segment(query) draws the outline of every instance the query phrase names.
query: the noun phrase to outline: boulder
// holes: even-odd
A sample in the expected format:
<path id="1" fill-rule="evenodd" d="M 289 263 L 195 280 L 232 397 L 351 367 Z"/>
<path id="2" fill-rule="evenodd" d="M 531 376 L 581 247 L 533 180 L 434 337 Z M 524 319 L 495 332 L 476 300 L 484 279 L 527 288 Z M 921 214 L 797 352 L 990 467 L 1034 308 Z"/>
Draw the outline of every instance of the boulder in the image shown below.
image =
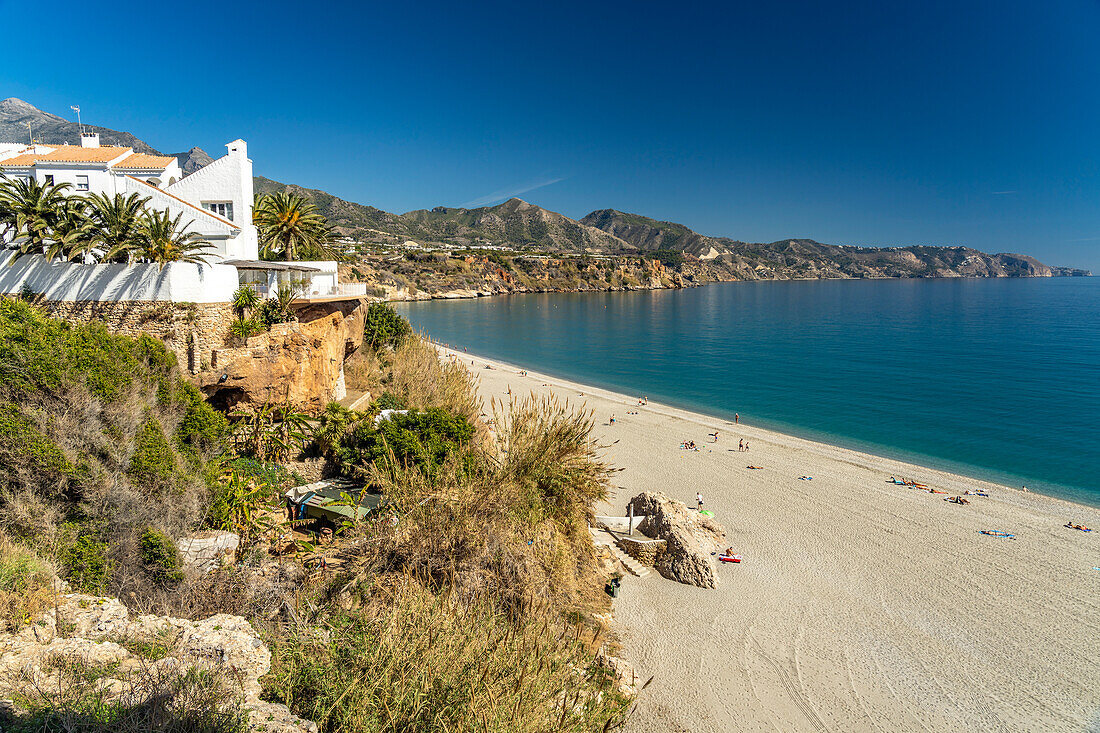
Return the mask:
<path id="1" fill-rule="evenodd" d="M 683 583 L 705 588 L 714 588 L 718 585 L 717 564 L 711 554 L 721 545 L 726 534 L 724 528 L 713 519 L 702 515 L 682 502 L 671 499 L 659 492 L 643 492 L 630 500 L 629 504 L 635 515 L 646 515 L 637 528 L 643 535 L 665 541 L 665 551 L 657 555 L 654 567 L 663 577 Z"/>
<path id="2" fill-rule="evenodd" d="M 236 552 L 240 544 L 240 539 L 237 534 L 226 532 L 209 531 L 181 538 L 177 544 L 184 567 L 191 567 L 203 573 L 211 572 L 224 564 L 232 564 L 235 560 Z"/>
<path id="3" fill-rule="evenodd" d="M 57 695 L 60 678 L 52 669 L 59 661 L 76 662 L 101 670 L 103 675 L 94 682 L 108 700 L 122 700 L 134 689 L 130 675 L 147 669 L 150 673 L 194 668 L 225 672 L 225 679 L 237 687 L 242 707 L 249 715 L 249 731 L 255 733 L 316 733 L 318 725 L 293 715 L 286 706 L 260 700 L 260 678 L 268 672 L 272 655 L 245 618 L 221 613 L 200 621 L 147 615 L 134 619 L 117 599 L 74 594 L 60 596 L 56 605 L 16 634 L 0 634 L 0 698 L 17 700 L 26 695 Z M 142 647 L 128 642 L 169 644 L 168 656 L 155 660 L 143 659 L 128 649 Z M 19 713 L 14 707 L 7 713 Z"/>

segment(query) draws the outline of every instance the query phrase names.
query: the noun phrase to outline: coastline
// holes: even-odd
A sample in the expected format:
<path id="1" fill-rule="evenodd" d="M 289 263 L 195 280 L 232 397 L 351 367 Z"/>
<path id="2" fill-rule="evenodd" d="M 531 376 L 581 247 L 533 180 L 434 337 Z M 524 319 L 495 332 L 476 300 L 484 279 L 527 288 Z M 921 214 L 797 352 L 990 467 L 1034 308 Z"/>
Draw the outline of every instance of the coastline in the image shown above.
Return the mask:
<path id="1" fill-rule="evenodd" d="M 440 351 L 462 361 L 480 377 L 482 398 L 508 399 L 506 395 L 551 394 L 592 411 L 609 461 L 620 469 L 605 512 L 621 513 L 628 498 L 643 490 L 660 490 L 688 504 L 700 490 L 746 563 L 722 569 L 720 588 L 708 592 L 653 576 L 627 579 L 614 611 L 625 654 L 643 678 L 654 675 L 628 731 L 1020 729 L 1081 730 L 1100 721 L 1100 606 L 1097 593 L 1100 532 L 1087 534 L 1062 527 L 1068 521 L 1100 526 L 1100 509 L 901 461 L 820 443 L 653 402 L 639 407 L 635 397 L 575 383 L 512 365 L 440 346 Z M 942 501 L 946 497 L 888 483 L 890 476 L 912 478 L 953 495 L 976 489 L 991 493 L 962 507 Z M 980 529 L 1001 529 L 1018 535 L 1015 541 L 981 535 Z M 679 450 L 681 440 L 695 440 L 699 452 Z M 739 438 L 750 442 L 748 457 L 736 451 Z M 718 445 L 705 437 L 716 429 L 722 434 Z M 745 470 L 747 462 L 765 466 L 763 471 Z"/>
<path id="2" fill-rule="evenodd" d="M 953 485 L 1008 493 L 1001 498 L 1012 497 L 1019 499 L 1021 506 L 1044 506 L 1050 509 L 1060 505 L 1066 511 L 1100 515 L 1100 506 L 1071 500 L 1045 493 L 1040 489 L 1027 491 L 992 480 L 980 478 L 950 469 L 923 465 L 907 458 L 884 455 L 867 450 L 796 435 L 773 428 L 743 422 L 737 425 L 745 434 L 780 442 L 818 454 L 831 451 L 841 451 L 869 466 L 881 466 L 888 463 L 896 468 L 895 476 L 933 475 L 948 477 Z M 467 360 L 474 359 L 483 365 L 490 364 L 496 369 L 517 373 L 526 370 L 530 381 L 536 380 L 573 391 L 575 396 L 582 393 L 588 397 L 597 397 L 620 405 L 624 411 L 635 408 L 638 397 L 598 386 L 590 385 L 532 370 L 528 367 L 460 350 L 433 340 L 425 334 L 425 338 L 441 352 Z M 651 400 L 647 410 L 710 428 L 717 426 L 734 427 L 734 422 L 725 416 L 675 406 Z"/>

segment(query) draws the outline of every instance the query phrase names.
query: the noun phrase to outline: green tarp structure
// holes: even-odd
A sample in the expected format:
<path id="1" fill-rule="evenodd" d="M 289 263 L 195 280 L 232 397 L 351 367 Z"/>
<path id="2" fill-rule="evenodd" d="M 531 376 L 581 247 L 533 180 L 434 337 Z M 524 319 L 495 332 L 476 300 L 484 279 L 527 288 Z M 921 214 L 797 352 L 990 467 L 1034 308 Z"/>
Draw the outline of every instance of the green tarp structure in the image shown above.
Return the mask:
<path id="1" fill-rule="evenodd" d="M 346 519 L 356 520 L 364 518 L 378 507 L 383 497 L 379 494 L 368 493 L 363 485 L 344 479 L 329 479 L 291 488 L 284 494 L 289 504 L 296 508 L 295 517 L 301 519 L 310 518 L 323 519 L 337 524 Z M 356 506 L 352 506 L 342 502 L 342 495 L 347 495 Z"/>

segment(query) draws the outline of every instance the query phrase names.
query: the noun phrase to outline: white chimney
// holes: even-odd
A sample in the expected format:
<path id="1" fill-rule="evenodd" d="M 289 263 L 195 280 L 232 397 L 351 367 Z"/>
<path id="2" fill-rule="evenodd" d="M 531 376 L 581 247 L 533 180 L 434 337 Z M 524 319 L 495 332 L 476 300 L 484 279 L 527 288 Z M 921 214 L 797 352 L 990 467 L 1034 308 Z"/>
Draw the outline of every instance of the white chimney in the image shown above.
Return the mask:
<path id="1" fill-rule="evenodd" d="M 81 134 L 81 146 L 84 148 L 99 148 L 100 146 L 99 134 L 95 133 L 85 132 Z"/>

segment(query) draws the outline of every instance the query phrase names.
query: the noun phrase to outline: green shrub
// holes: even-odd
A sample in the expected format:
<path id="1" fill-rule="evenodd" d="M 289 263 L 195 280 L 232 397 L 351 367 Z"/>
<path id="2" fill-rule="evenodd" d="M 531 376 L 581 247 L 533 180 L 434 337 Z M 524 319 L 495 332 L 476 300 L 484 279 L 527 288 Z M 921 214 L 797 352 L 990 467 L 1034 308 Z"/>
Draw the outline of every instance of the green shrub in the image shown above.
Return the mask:
<path id="1" fill-rule="evenodd" d="M 399 397 L 391 391 L 387 390 L 375 400 L 372 406 L 378 410 L 394 409 L 398 410 L 407 409 L 408 405 Z"/>
<path id="2" fill-rule="evenodd" d="M 135 379 L 141 381 L 153 375 L 166 375 L 175 364 L 175 357 L 158 341 L 145 335 L 135 338 L 111 334 L 102 324 L 73 324 L 48 318 L 36 307 L 16 299 L 0 299 L 0 373 L 9 396 L 39 392 L 55 394 L 70 383 L 84 384 L 94 396 L 108 402 L 124 397 Z"/>
<path id="3" fill-rule="evenodd" d="M 395 347 L 413 332 L 407 320 L 402 317 L 388 304 L 381 302 L 375 302 L 368 307 L 364 327 L 364 344 L 377 351 L 387 347 Z"/>
<path id="4" fill-rule="evenodd" d="M 406 414 L 394 414 L 375 427 L 372 421 L 362 422 L 349 436 L 340 455 L 341 462 L 346 465 L 365 466 L 371 464 L 388 462 L 391 453 L 399 465 L 415 466 L 430 473 L 450 456 L 457 453 L 469 443 L 474 433 L 474 428 L 466 418 L 441 408 L 431 408 L 422 412 L 412 411 Z"/>
<path id="5" fill-rule="evenodd" d="M 128 473 L 132 478 L 149 488 L 164 484 L 172 479 L 176 469 L 176 456 L 157 419 L 151 417 L 143 426 L 137 435 L 135 450 L 131 457 Z"/>
<path id="6" fill-rule="evenodd" d="M 141 536 L 139 545 L 141 559 L 147 570 L 157 579 L 175 583 L 180 582 L 183 578 L 183 574 L 180 568 L 181 562 L 178 549 L 174 541 L 165 533 L 150 526 Z"/>
<path id="7" fill-rule="evenodd" d="M 35 473 L 53 476 L 71 476 L 75 470 L 58 446 L 40 432 L 36 424 L 21 412 L 17 405 L 10 403 L 0 403 L 0 469 L 8 464 L 28 469 Z"/>
<path id="8" fill-rule="evenodd" d="M 193 450 L 201 455 L 210 455 L 218 451 L 229 432 L 229 425 L 225 416 L 210 406 L 196 387 L 180 378 L 177 382 L 177 395 L 187 406 L 182 419 L 177 428 L 175 437 L 180 444 Z"/>
<path id="9" fill-rule="evenodd" d="M 105 590 L 113 569 L 113 563 L 108 557 L 108 548 L 106 544 L 87 534 L 79 537 L 74 542 L 59 553 L 59 559 L 65 570 L 66 579 L 75 589 L 85 593 L 98 594 Z"/>

